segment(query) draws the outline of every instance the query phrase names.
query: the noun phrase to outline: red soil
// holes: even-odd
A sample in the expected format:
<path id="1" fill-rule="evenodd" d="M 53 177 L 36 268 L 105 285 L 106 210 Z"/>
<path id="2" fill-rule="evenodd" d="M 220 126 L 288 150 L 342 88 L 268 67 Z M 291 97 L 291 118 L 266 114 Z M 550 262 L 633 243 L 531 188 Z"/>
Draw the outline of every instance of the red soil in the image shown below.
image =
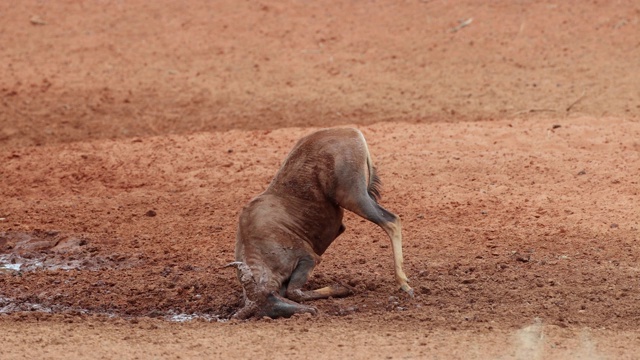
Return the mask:
<path id="1" fill-rule="evenodd" d="M 355 351 L 358 357 L 531 358 L 592 357 L 633 358 L 640 344 L 639 288 L 640 168 L 640 6 L 631 1 L 614 3 L 470 2 L 423 1 L 354 3 L 332 2 L 134 2 L 24 2 L 0 4 L 0 137 L 0 262 L 10 265 L 0 269 L 0 358 L 266 357 L 285 356 L 336 358 Z M 384 184 L 382 204 L 403 217 L 406 269 L 417 295 L 412 300 L 395 289 L 390 244 L 381 229 L 349 213 L 345 221 L 347 230 L 327 252 L 308 285 L 312 288 L 340 281 L 356 288 L 355 296 L 313 302 L 321 311 L 319 317 L 237 323 L 167 321 L 174 315 L 196 314 L 202 319 L 226 319 L 239 306 L 241 290 L 232 270 L 219 267 L 232 260 L 237 215 L 242 205 L 265 188 L 294 142 L 317 127 L 355 125 L 363 131 Z"/>

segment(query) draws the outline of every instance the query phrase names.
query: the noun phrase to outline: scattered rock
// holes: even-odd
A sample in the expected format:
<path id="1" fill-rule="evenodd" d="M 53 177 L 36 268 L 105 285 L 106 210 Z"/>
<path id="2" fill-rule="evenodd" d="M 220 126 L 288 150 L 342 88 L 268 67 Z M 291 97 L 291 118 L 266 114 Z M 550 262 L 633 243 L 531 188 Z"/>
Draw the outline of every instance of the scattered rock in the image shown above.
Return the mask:
<path id="1" fill-rule="evenodd" d="M 48 24 L 38 16 L 36 15 L 35 15 L 30 18 L 30 22 L 32 25 L 36 25 L 40 26 Z"/>

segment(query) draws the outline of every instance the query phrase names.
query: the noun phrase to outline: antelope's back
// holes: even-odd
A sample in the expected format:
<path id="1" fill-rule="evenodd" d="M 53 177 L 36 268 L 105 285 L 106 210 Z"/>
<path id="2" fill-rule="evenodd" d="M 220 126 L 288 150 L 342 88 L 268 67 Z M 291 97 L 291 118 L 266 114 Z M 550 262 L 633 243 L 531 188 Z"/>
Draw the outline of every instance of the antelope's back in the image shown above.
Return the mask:
<path id="1" fill-rule="evenodd" d="M 291 151 L 274 178 L 267 191 L 285 195 L 288 194 L 308 200 L 319 200 L 332 197 L 338 180 L 347 181 L 351 178 L 356 182 L 364 175 L 367 182 L 369 177 L 369 155 L 366 142 L 361 132 L 354 128 L 336 128 L 317 131 L 300 139 Z"/>

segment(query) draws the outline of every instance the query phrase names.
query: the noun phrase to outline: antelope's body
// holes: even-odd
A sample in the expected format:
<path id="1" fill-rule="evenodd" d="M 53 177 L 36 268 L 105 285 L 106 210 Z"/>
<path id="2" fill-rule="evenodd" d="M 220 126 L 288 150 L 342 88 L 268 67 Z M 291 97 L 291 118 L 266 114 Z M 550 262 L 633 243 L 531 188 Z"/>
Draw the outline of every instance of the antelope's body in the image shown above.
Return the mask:
<path id="1" fill-rule="evenodd" d="M 238 278 L 243 287 L 245 304 L 233 317 L 242 319 L 254 316 L 287 317 L 297 313 L 316 313 L 315 308 L 297 302 L 309 300 L 350 295 L 351 291 L 341 284 L 310 291 L 301 290 L 312 270 L 320 261 L 320 257 L 330 245 L 345 229 L 342 223 L 344 209 L 351 211 L 381 226 L 390 237 L 394 256 L 396 280 L 402 289 L 412 294 L 402 267 L 402 241 L 400 220 L 397 216 L 386 210 L 377 203 L 379 184 L 364 137 L 359 130 L 350 128 L 320 130 L 302 138 L 295 146 L 267 189 L 243 208 L 239 219 L 235 255 Z"/>

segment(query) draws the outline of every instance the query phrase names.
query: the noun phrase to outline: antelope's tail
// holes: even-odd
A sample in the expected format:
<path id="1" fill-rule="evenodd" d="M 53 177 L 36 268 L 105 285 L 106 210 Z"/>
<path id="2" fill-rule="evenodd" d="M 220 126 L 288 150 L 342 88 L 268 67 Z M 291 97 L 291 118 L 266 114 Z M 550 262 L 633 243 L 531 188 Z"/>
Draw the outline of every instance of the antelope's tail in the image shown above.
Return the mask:
<path id="1" fill-rule="evenodd" d="M 367 191 L 370 197 L 372 197 L 377 203 L 381 198 L 381 190 L 382 184 L 380 179 L 373 164 L 367 144 L 364 137 L 361 132 L 360 135 L 363 143 L 366 154 L 366 166 L 368 173 L 368 178 Z"/>

